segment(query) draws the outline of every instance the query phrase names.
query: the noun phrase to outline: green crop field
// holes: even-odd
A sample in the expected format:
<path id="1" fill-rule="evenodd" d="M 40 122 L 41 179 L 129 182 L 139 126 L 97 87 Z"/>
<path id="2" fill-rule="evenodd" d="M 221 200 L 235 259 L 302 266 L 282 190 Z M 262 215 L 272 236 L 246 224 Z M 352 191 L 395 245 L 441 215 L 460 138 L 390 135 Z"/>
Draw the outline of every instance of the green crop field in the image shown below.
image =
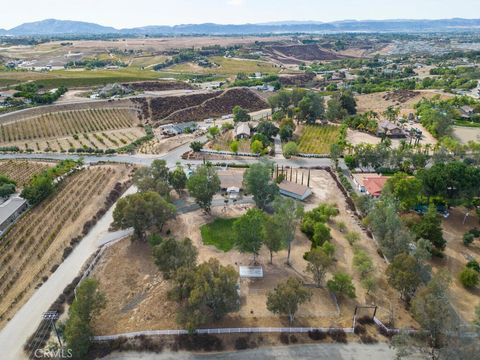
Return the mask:
<path id="1" fill-rule="evenodd" d="M 315 154 L 329 154 L 331 145 L 335 143 L 339 139 L 340 131 L 340 127 L 333 125 L 308 125 L 303 128 L 302 134 L 298 142 L 298 149 L 300 153 Z"/>
<path id="2" fill-rule="evenodd" d="M 229 219 L 221 218 L 217 218 L 214 222 L 201 226 L 200 228 L 202 239 L 204 244 L 208 245 L 212 245 L 225 252 L 230 251 L 234 246 L 235 239 L 233 232 L 233 224 L 236 219 L 234 218 Z"/>

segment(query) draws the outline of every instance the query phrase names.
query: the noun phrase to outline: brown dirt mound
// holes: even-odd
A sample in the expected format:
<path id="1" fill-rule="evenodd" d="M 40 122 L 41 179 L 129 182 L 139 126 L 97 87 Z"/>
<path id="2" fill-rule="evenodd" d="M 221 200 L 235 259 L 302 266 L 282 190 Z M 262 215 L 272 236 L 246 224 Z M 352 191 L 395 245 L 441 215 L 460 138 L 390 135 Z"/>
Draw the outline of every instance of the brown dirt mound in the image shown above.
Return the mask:
<path id="1" fill-rule="evenodd" d="M 402 103 L 404 103 L 415 97 L 420 94 L 419 92 L 408 90 L 397 90 L 388 93 L 383 96 L 384 100 Z"/>
<path id="2" fill-rule="evenodd" d="M 197 106 L 188 108 L 177 112 L 168 117 L 168 121 L 178 122 L 191 121 L 200 121 L 212 117 L 217 117 L 231 113 L 233 108 L 238 105 L 246 109 L 251 112 L 268 108 L 268 104 L 255 93 L 247 89 L 238 88 L 225 91 L 225 92 L 220 95 L 205 102 Z"/>
<path id="3" fill-rule="evenodd" d="M 304 74 L 286 75 L 280 75 L 279 80 L 280 81 L 282 85 L 291 86 L 303 86 L 305 85 L 313 82 L 315 78 L 315 74 L 313 73 L 302 73 Z"/>
<path id="4" fill-rule="evenodd" d="M 308 44 L 306 45 L 284 45 L 272 46 L 270 49 L 284 56 L 297 59 L 298 60 L 310 61 L 319 60 L 334 60 L 344 58 L 347 56 L 340 55 L 333 52 L 322 49 L 316 44 Z"/>
<path id="5" fill-rule="evenodd" d="M 184 82 L 170 81 L 144 81 L 142 82 L 125 83 L 121 85 L 127 86 L 136 91 L 160 91 L 173 90 L 194 89 L 190 84 Z"/>
<path id="6" fill-rule="evenodd" d="M 215 97 L 221 94 L 221 92 L 215 92 L 213 93 L 199 94 L 189 95 L 170 97 L 164 97 L 152 98 L 150 101 L 151 115 L 153 121 L 159 121 L 176 111 L 194 106 L 198 106 L 207 100 Z"/>

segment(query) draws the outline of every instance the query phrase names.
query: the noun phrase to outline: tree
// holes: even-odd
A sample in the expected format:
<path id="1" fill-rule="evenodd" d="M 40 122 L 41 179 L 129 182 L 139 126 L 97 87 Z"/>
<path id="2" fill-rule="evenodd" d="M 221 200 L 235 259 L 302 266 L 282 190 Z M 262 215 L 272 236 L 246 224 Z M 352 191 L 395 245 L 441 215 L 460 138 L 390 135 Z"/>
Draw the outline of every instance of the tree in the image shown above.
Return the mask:
<path id="1" fill-rule="evenodd" d="M 312 239 L 313 244 L 311 245 L 314 247 L 322 246 L 325 242 L 331 240 L 331 236 L 330 229 L 328 226 L 321 222 L 314 224 L 314 231 Z"/>
<path id="2" fill-rule="evenodd" d="M 194 268 L 196 264 L 198 252 L 190 239 L 186 238 L 180 241 L 170 238 L 162 241 L 153 248 L 153 255 L 156 265 L 163 274 L 165 279 L 170 279 L 179 268 Z"/>
<path id="3" fill-rule="evenodd" d="M 174 188 L 176 192 L 180 195 L 183 189 L 185 189 L 187 181 L 187 177 L 184 171 L 182 166 L 178 163 L 174 171 L 169 172 L 168 179 L 170 185 Z"/>
<path id="4" fill-rule="evenodd" d="M 256 132 L 264 135 L 270 140 L 274 138 L 279 133 L 279 129 L 270 121 L 261 121 L 258 125 L 256 129 Z"/>
<path id="5" fill-rule="evenodd" d="M 391 122 L 395 122 L 400 112 L 400 108 L 392 107 L 394 106 L 389 106 L 383 113 L 384 117 Z"/>
<path id="6" fill-rule="evenodd" d="M 459 277 L 460 281 L 465 288 L 471 289 L 477 286 L 478 286 L 480 279 L 480 273 L 475 270 L 471 268 L 466 267 L 460 272 Z"/>
<path id="7" fill-rule="evenodd" d="M 45 174 L 41 174 L 33 177 L 29 184 L 25 186 L 20 196 L 27 200 L 29 204 L 33 206 L 38 204 L 45 199 L 51 194 L 53 193 L 55 187 L 53 181 L 52 177 Z"/>
<path id="8" fill-rule="evenodd" d="M 80 283 L 76 290 L 76 295 L 74 300 L 69 309 L 69 317 L 66 322 L 65 327 L 65 338 L 69 349 L 71 349 L 74 356 L 78 358 L 83 358 L 87 353 L 91 344 L 91 337 L 93 333 L 91 326 L 92 321 L 101 309 L 105 307 L 105 298 L 103 294 L 98 291 L 98 282 L 92 278 L 87 278 Z"/>
<path id="9" fill-rule="evenodd" d="M 312 92 L 308 92 L 302 99 L 298 104 L 299 112 L 298 116 L 299 120 L 304 121 L 308 123 L 315 123 L 316 119 L 322 117 L 325 111 L 324 106 L 324 102 L 323 97 L 316 93 Z"/>
<path id="10" fill-rule="evenodd" d="M 266 162 L 252 164 L 245 172 L 243 180 L 246 191 L 254 196 L 253 198 L 258 208 L 265 210 L 268 204 L 271 203 L 278 193 L 279 191 L 278 186 L 271 180 L 272 168 L 272 163 Z"/>
<path id="11" fill-rule="evenodd" d="M 176 211 L 175 206 L 169 203 L 156 192 L 147 192 L 132 194 L 118 200 L 117 204 L 113 213 L 114 225 L 124 229 L 134 227 L 134 239 L 144 240 L 146 231 L 153 227 L 161 231 L 165 222 L 175 217 Z"/>
<path id="12" fill-rule="evenodd" d="M 418 238 L 422 238 L 430 241 L 437 251 L 433 253 L 439 255 L 444 250 L 446 245 L 446 241 L 443 237 L 442 229 L 441 225 L 441 221 L 438 216 L 436 207 L 434 204 L 430 204 L 427 213 L 423 216 L 421 220 L 418 224 L 414 225 L 413 230 Z"/>
<path id="13" fill-rule="evenodd" d="M 333 279 L 327 281 L 327 288 L 338 296 L 346 296 L 350 298 L 355 298 L 355 288 L 353 284 L 351 276 L 346 273 L 340 272 L 334 273 Z"/>
<path id="14" fill-rule="evenodd" d="M 283 146 L 283 153 L 285 157 L 286 158 L 288 159 L 294 156 L 298 155 L 298 146 L 295 142 L 291 141 L 289 142 Z"/>
<path id="15" fill-rule="evenodd" d="M 396 256 L 390 265 L 388 266 L 387 271 L 388 283 L 399 292 L 400 292 L 400 298 L 408 303 L 421 283 L 421 279 L 418 271 L 417 260 L 412 256 L 404 253 Z"/>
<path id="16" fill-rule="evenodd" d="M 279 283 L 267 296 L 267 309 L 275 314 L 287 315 L 289 320 L 289 324 L 292 325 L 299 306 L 309 301 L 312 296 L 312 291 L 304 287 L 301 281 L 295 278 L 289 278 L 284 282 Z"/>
<path id="17" fill-rule="evenodd" d="M 335 165 L 335 167 L 338 167 L 338 160 L 343 154 L 343 149 L 339 144 L 335 143 L 330 146 L 330 156 Z"/>
<path id="18" fill-rule="evenodd" d="M 256 258 L 263 244 L 265 235 L 264 228 L 265 214 L 260 209 L 249 209 L 246 213 L 234 222 L 233 226 L 233 230 L 235 234 L 236 242 L 236 247 L 243 253 L 253 253 L 253 262 L 256 263 Z"/>
<path id="19" fill-rule="evenodd" d="M 282 229 L 278 222 L 278 218 L 271 216 L 266 216 L 264 226 L 264 237 L 263 241 L 265 246 L 266 246 L 270 253 L 270 264 L 273 264 L 273 253 L 281 250 L 283 244 L 282 242 L 283 234 L 281 233 Z"/>
<path id="20" fill-rule="evenodd" d="M 263 143 L 259 140 L 253 140 L 251 143 L 250 147 L 252 152 L 255 154 L 260 154 L 263 152 L 264 148 L 264 147 Z"/>
<path id="21" fill-rule="evenodd" d="M 320 247 L 314 248 L 305 254 L 305 259 L 308 263 L 307 268 L 307 272 L 311 273 L 317 287 L 321 287 L 323 283 L 326 273 L 333 263 L 333 254 L 329 251 L 327 242 Z"/>
<path id="22" fill-rule="evenodd" d="M 354 250 L 353 265 L 357 271 L 358 271 L 360 276 L 362 279 L 366 277 L 375 270 L 372 260 L 367 253 L 367 252 L 359 248 L 355 248 Z"/>
<path id="23" fill-rule="evenodd" d="M 342 104 L 340 99 L 337 95 L 333 95 L 327 103 L 327 110 L 325 114 L 326 118 L 330 121 L 334 122 L 339 120 L 343 120 L 347 115 L 347 111 L 342 107 Z"/>
<path id="24" fill-rule="evenodd" d="M 213 126 L 208 129 L 208 134 L 214 139 L 219 135 L 220 131 L 220 130 L 217 126 Z"/>
<path id="25" fill-rule="evenodd" d="M 292 139 L 294 130 L 292 126 L 288 124 L 281 126 L 280 129 L 279 133 L 281 141 L 284 142 L 288 141 Z"/>
<path id="26" fill-rule="evenodd" d="M 426 286 L 419 290 L 412 301 L 411 311 L 415 319 L 420 325 L 422 329 L 428 331 L 428 345 L 431 349 L 432 355 L 438 349 L 442 347 L 442 343 L 447 332 L 452 319 L 451 307 L 448 300 L 447 292 L 447 288 L 450 281 L 446 275 L 441 273 L 435 275 L 432 279 Z"/>
<path id="27" fill-rule="evenodd" d="M 340 96 L 340 102 L 343 109 L 345 109 L 348 115 L 355 115 L 357 112 L 356 108 L 357 104 L 355 98 L 352 93 L 351 91 L 343 91 Z"/>
<path id="28" fill-rule="evenodd" d="M 4 198 L 9 196 L 14 193 L 15 193 L 16 185 L 15 181 L 12 180 L 6 176 L 0 174 L 0 198 Z"/>
<path id="29" fill-rule="evenodd" d="M 237 105 L 233 108 L 234 122 L 247 122 L 251 120 L 251 118 L 247 110 L 243 108 L 238 105 Z"/>
<path id="30" fill-rule="evenodd" d="M 202 263 L 194 269 L 181 268 L 174 276 L 172 289 L 169 293 L 169 298 L 180 303 L 180 308 L 177 314 L 177 320 L 181 325 L 186 326 L 189 330 L 193 330 L 203 324 L 213 321 L 217 321 L 221 319 L 228 313 L 238 310 L 240 302 L 239 295 L 237 291 L 238 274 L 232 266 L 222 266 L 217 259 L 212 258 L 207 262 Z"/>
<path id="31" fill-rule="evenodd" d="M 187 182 L 187 187 L 191 195 L 196 199 L 196 203 L 207 213 L 210 213 L 211 204 L 214 194 L 220 190 L 220 180 L 215 170 L 210 164 L 198 166 L 194 173 L 190 177 Z"/>
<path id="32" fill-rule="evenodd" d="M 287 248 L 287 264 L 290 264 L 291 245 L 295 237 L 296 229 L 303 216 L 303 206 L 297 202 L 290 198 L 286 198 L 278 196 L 275 199 L 273 203 L 274 212 L 273 216 L 278 226 L 279 234 L 281 237 L 281 241 Z"/>
<path id="33" fill-rule="evenodd" d="M 154 191 L 165 197 L 168 197 L 170 192 L 169 181 L 169 170 L 166 164 L 166 160 L 154 160 L 150 167 L 143 167 L 137 170 L 134 175 L 133 180 L 139 191 L 142 192 Z"/>
<path id="34" fill-rule="evenodd" d="M 195 152 L 200 152 L 203 147 L 203 143 L 198 141 L 193 141 L 192 143 L 191 141 L 190 148 Z"/>
<path id="35" fill-rule="evenodd" d="M 391 193 L 394 198 L 399 202 L 399 208 L 403 211 L 407 211 L 413 208 L 418 202 L 418 197 L 422 190 L 422 185 L 421 181 L 414 177 L 409 177 L 406 173 L 398 172 L 388 180 L 384 188 L 383 192 L 387 193 Z"/>
<path id="36" fill-rule="evenodd" d="M 230 143 L 230 148 L 233 153 L 237 153 L 239 148 L 239 144 L 238 141 L 235 140 Z"/>
<path id="37" fill-rule="evenodd" d="M 367 220 L 380 246 L 383 253 L 390 261 L 397 255 L 403 253 L 407 253 L 409 249 L 409 244 L 413 243 L 414 240 L 410 232 L 405 226 L 399 216 L 397 210 L 397 203 L 390 197 L 381 195 L 383 196 L 378 200 L 370 211 Z"/>

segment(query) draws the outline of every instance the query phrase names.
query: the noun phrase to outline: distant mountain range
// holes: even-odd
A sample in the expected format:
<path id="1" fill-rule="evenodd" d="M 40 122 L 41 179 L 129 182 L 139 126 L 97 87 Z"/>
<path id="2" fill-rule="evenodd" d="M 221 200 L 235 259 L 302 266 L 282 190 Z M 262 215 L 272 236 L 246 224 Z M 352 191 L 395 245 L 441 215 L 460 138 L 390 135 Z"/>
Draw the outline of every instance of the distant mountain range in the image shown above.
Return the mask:
<path id="1" fill-rule="evenodd" d="M 455 19 L 429 20 L 348 20 L 325 23 L 314 21 L 287 21 L 256 24 L 246 24 L 234 25 L 209 23 L 199 24 L 189 24 L 170 26 L 149 26 L 126 29 L 119 29 L 86 22 L 49 19 L 36 22 L 25 23 L 9 30 L 0 29 L 0 35 L 8 36 L 69 35 L 104 35 L 108 34 L 127 35 L 193 35 L 197 34 L 212 35 L 264 34 L 293 33 L 355 32 L 436 32 L 459 31 L 480 31 L 480 19 Z"/>

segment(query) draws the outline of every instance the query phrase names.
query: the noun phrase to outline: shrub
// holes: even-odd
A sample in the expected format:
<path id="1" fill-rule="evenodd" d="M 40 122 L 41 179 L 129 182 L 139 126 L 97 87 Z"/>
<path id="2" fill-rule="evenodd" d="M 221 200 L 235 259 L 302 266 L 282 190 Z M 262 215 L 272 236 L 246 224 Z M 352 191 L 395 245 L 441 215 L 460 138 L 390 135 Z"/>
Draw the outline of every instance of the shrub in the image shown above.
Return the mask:
<path id="1" fill-rule="evenodd" d="M 309 331 L 308 334 L 309 338 L 317 341 L 325 339 L 327 335 L 326 333 L 322 331 L 317 329 L 318 330 Z"/>
<path id="2" fill-rule="evenodd" d="M 235 349 L 238 350 L 243 350 L 248 349 L 248 339 L 245 337 L 240 337 L 235 340 Z"/>
<path id="3" fill-rule="evenodd" d="M 281 343 L 285 345 L 288 345 L 290 342 L 289 335 L 286 333 L 281 333 L 279 337 Z"/>
<path id="4" fill-rule="evenodd" d="M 467 246 L 471 244 L 475 239 L 475 237 L 472 233 L 468 232 L 463 235 L 463 242 L 465 246 Z"/>
<path id="5" fill-rule="evenodd" d="M 357 335 L 365 334 L 366 333 L 366 329 L 364 325 L 360 324 L 357 324 L 354 329 L 354 333 Z"/>
<path id="6" fill-rule="evenodd" d="M 207 351 L 219 351 L 223 349 L 223 344 L 221 339 L 215 336 L 207 334 L 194 334 L 192 335 L 180 335 L 176 337 L 176 341 L 179 349 L 190 351 L 196 351 L 200 350 Z"/>
<path id="7" fill-rule="evenodd" d="M 368 334 L 363 334 L 359 336 L 362 343 L 367 344 L 374 344 L 378 343 L 378 340 L 372 336 Z"/>
<path id="8" fill-rule="evenodd" d="M 344 232 L 347 230 L 347 226 L 346 226 L 345 222 L 341 221 L 337 221 L 336 224 L 337 227 L 339 231 L 343 233 Z"/>
<path id="9" fill-rule="evenodd" d="M 480 273 L 480 265 L 476 260 L 472 260 L 467 263 L 466 267 L 474 270 Z"/>
<path id="10" fill-rule="evenodd" d="M 348 341 L 347 342 L 347 337 L 345 331 L 342 329 L 329 329 L 328 331 L 328 335 L 333 341 L 346 344 Z"/>
<path id="11" fill-rule="evenodd" d="M 354 245 L 354 243 L 360 240 L 360 234 L 357 232 L 353 231 L 349 231 L 345 236 L 346 240 L 348 241 L 350 245 Z"/>
<path id="12" fill-rule="evenodd" d="M 190 148 L 195 152 L 201 152 L 199 151 L 203 148 L 203 144 L 201 142 L 197 141 L 194 141 L 190 144 Z"/>
<path id="13" fill-rule="evenodd" d="M 476 287 L 479 283 L 479 273 L 476 271 L 470 268 L 466 267 L 460 274 L 459 277 L 460 281 L 464 287 L 470 289 Z"/>
<path id="14" fill-rule="evenodd" d="M 283 149 L 283 153 L 284 155 L 287 159 L 292 157 L 298 155 L 298 147 L 296 143 L 291 141 L 284 145 Z"/>

